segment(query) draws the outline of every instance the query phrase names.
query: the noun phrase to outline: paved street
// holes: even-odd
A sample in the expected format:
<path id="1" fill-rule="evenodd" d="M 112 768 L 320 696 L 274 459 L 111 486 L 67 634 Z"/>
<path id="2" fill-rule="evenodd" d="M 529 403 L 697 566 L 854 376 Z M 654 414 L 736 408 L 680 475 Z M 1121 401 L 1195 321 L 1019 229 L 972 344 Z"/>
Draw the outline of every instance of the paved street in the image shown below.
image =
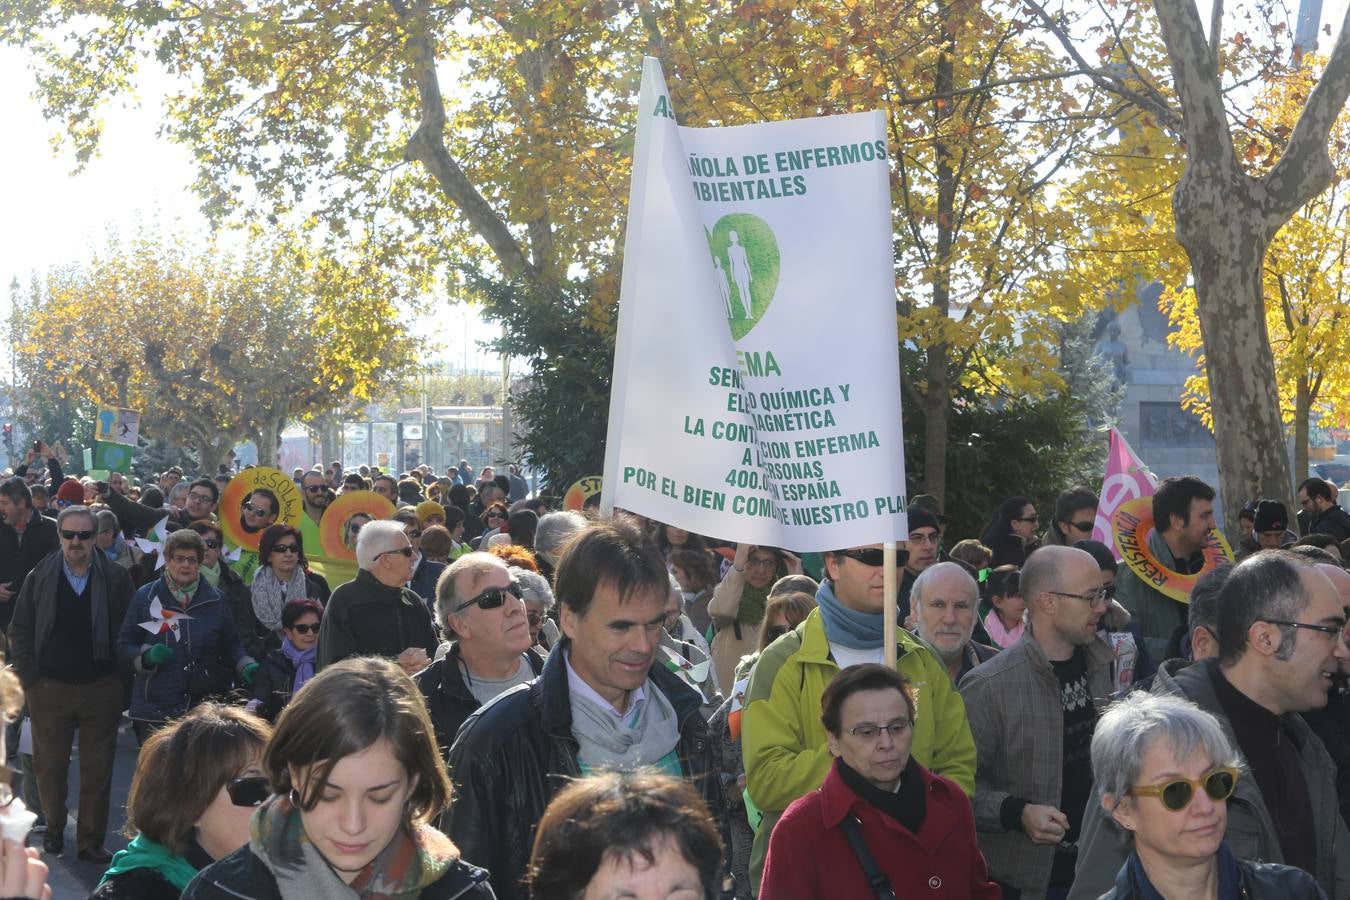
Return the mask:
<path id="1" fill-rule="evenodd" d="M 69 777 L 69 794 L 70 818 L 65 833 L 65 853 L 59 858 L 43 857 L 52 871 L 49 880 L 55 900 L 80 900 L 88 895 L 98 883 L 104 868 L 76 860 L 75 829 L 75 818 L 78 802 L 78 754 L 73 752 Z M 126 846 L 128 840 L 121 832 L 125 821 L 124 806 L 129 790 L 137 759 L 137 745 L 129 720 L 124 717 L 119 732 L 114 771 L 109 827 L 106 849 L 114 853 Z M 41 848 L 43 836 L 35 834 L 30 837 L 29 845 Z M 10 762 L 17 767 L 17 758 Z"/>

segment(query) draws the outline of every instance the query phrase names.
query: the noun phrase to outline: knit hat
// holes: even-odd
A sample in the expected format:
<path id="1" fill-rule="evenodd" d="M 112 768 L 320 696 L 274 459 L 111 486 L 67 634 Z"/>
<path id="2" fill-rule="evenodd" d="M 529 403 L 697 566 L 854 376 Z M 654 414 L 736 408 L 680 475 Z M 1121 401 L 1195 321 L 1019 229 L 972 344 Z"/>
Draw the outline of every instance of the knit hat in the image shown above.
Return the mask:
<path id="1" fill-rule="evenodd" d="M 65 504 L 76 505 L 84 504 L 85 494 L 83 486 L 76 480 L 65 480 L 55 494 L 55 500 L 60 504 L 63 500 Z"/>
<path id="2" fill-rule="evenodd" d="M 921 494 L 910 497 L 910 508 L 922 510 L 932 513 L 939 521 L 944 523 L 948 521 L 948 517 L 943 514 L 941 505 L 935 496 L 927 494 Z"/>
<path id="3" fill-rule="evenodd" d="M 915 506 L 910 506 L 907 511 L 908 527 L 910 533 L 923 528 L 931 528 L 936 531 L 940 531 L 939 519 L 931 511 Z"/>
<path id="4" fill-rule="evenodd" d="M 1262 500 L 1257 506 L 1254 522 L 1253 530 L 1258 533 L 1285 531 L 1288 527 L 1289 518 L 1286 507 L 1280 500 Z"/>
<path id="5" fill-rule="evenodd" d="M 420 524 L 425 525 L 428 519 L 433 516 L 439 516 L 443 521 L 445 518 L 445 508 L 439 503 L 432 500 L 428 500 L 420 503 L 415 506 L 415 512 L 418 518 Z"/>

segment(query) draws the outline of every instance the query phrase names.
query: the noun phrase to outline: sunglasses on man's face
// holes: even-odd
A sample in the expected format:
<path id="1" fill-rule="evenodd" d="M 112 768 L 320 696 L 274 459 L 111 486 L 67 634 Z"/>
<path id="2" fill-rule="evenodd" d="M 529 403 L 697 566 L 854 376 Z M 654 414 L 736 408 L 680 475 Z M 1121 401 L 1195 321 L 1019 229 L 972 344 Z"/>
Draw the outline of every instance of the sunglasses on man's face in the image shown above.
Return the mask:
<path id="1" fill-rule="evenodd" d="M 869 567 L 881 567 L 884 562 L 884 550 L 880 548 L 862 548 L 838 551 L 837 555 L 849 558 Z M 905 565 L 909 557 L 908 550 L 896 548 L 896 566 Z"/>
<path id="2" fill-rule="evenodd" d="M 81 530 L 77 531 L 61 529 L 60 533 L 61 537 L 66 540 L 74 540 L 87 541 L 92 539 L 94 535 L 94 531 L 90 530 Z"/>
<path id="3" fill-rule="evenodd" d="M 385 555 L 397 553 L 405 557 L 410 558 L 414 555 L 414 550 L 410 545 L 381 552 L 375 556 L 377 560 Z"/>
<path id="4" fill-rule="evenodd" d="M 1071 527 L 1084 534 L 1090 533 L 1094 527 L 1094 522 L 1090 520 L 1083 522 L 1070 522 Z"/>
<path id="5" fill-rule="evenodd" d="M 304 488 L 305 491 L 309 493 L 321 493 L 326 490 L 326 486 L 322 485 L 311 485 Z"/>
<path id="6" fill-rule="evenodd" d="M 251 503 L 245 503 L 242 508 L 244 512 L 253 515 L 265 517 L 265 516 L 269 515 L 269 510 L 266 509 Z"/>
<path id="7" fill-rule="evenodd" d="M 476 604 L 480 609 L 487 610 L 501 607 L 504 603 L 507 595 L 513 596 L 518 599 L 522 599 L 523 593 L 520 585 L 513 581 L 507 586 L 489 589 L 455 607 L 453 612 L 458 613 Z"/>
<path id="8" fill-rule="evenodd" d="M 239 807 L 256 807 L 262 805 L 271 795 L 270 783 L 265 776 L 246 776 L 233 779 L 227 783 L 226 788 L 232 804 Z"/>

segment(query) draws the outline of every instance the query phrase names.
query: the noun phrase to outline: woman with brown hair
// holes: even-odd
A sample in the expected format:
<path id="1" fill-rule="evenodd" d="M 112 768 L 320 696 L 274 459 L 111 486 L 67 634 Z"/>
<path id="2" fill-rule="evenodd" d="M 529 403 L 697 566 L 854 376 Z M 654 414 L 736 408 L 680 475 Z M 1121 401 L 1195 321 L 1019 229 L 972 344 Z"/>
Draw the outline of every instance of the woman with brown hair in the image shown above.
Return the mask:
<path id="1" fill-rule="evenodd" d="M 249 816 L 271 794 L 261 768 L 262 752 L 271 733 L 270 725 L 243 710 L 207 702 L 151 736 L 141 749 L 127 804 L 127 833 L 133 838 L 127 848 L 117 853 L 90 900 L 176 900 L 197 872 L 247 843 Z"/>
<path id="2" fill-rule="evenodd" d="M 539 823 L 529 867 L 530 895 L 534 900 L 572 900 L 576 898 L 653 896 L 702 900 L 720 896 L 721 846 L 717 827 L 697 792 L 684 780 L 648 772 L 599 774 L 574 781 L 553 799 Z"/>
<path id="3" fill-rule="evenodd" d="M 331 664 L 314 677 L 283 711 L 262 763 L 275 795 L 257 813 L 248 845 L 201 872 L 183 894 L 183 898 L 290 900 L 294 898 L 455 898 L 491 900 L 487 872 L 464 863 L 453 843 L 429 823 L 449 805 L 450 784 L 420 692 L 396 664 L 382 658 L 358 657 Z"/>
<path id="4" fill-rule="evenodd" d="M 274 524 L 263 532 L 259 542 L 259 565 L 252 584 L 252 602 L 259 622 L 273 633 L 281 635 L 281 613 L 287 601 L 299 599 L 314 599 L 325 605 L 331 593 L 328 584 L 320 577 L 309 572 L 301 534 L 298 529 L 286 524 Z"/>

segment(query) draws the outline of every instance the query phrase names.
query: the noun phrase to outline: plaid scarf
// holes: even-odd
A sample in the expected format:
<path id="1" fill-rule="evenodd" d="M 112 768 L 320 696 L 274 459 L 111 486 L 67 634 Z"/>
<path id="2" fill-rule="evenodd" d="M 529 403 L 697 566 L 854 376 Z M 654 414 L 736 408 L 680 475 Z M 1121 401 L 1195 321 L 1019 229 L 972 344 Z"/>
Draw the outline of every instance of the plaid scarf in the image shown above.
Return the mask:
<path id="1" fill-rule="evenodd" d="M 269 799 L 252 817 L 250 847 L 274 875 L 283 900 L 324 900 L 330 898 L 369 900 L 397 900 L 416 897 L 420 892 L 440 879 L 458 859 L 459 854 L 453 843 L 440 832 L 426 825 L 419 826 L 413 831 L 401 828 L 386 847 L 349 884 L 345 884 L 305 833 L 300 813 L 285 795 Z"/>

